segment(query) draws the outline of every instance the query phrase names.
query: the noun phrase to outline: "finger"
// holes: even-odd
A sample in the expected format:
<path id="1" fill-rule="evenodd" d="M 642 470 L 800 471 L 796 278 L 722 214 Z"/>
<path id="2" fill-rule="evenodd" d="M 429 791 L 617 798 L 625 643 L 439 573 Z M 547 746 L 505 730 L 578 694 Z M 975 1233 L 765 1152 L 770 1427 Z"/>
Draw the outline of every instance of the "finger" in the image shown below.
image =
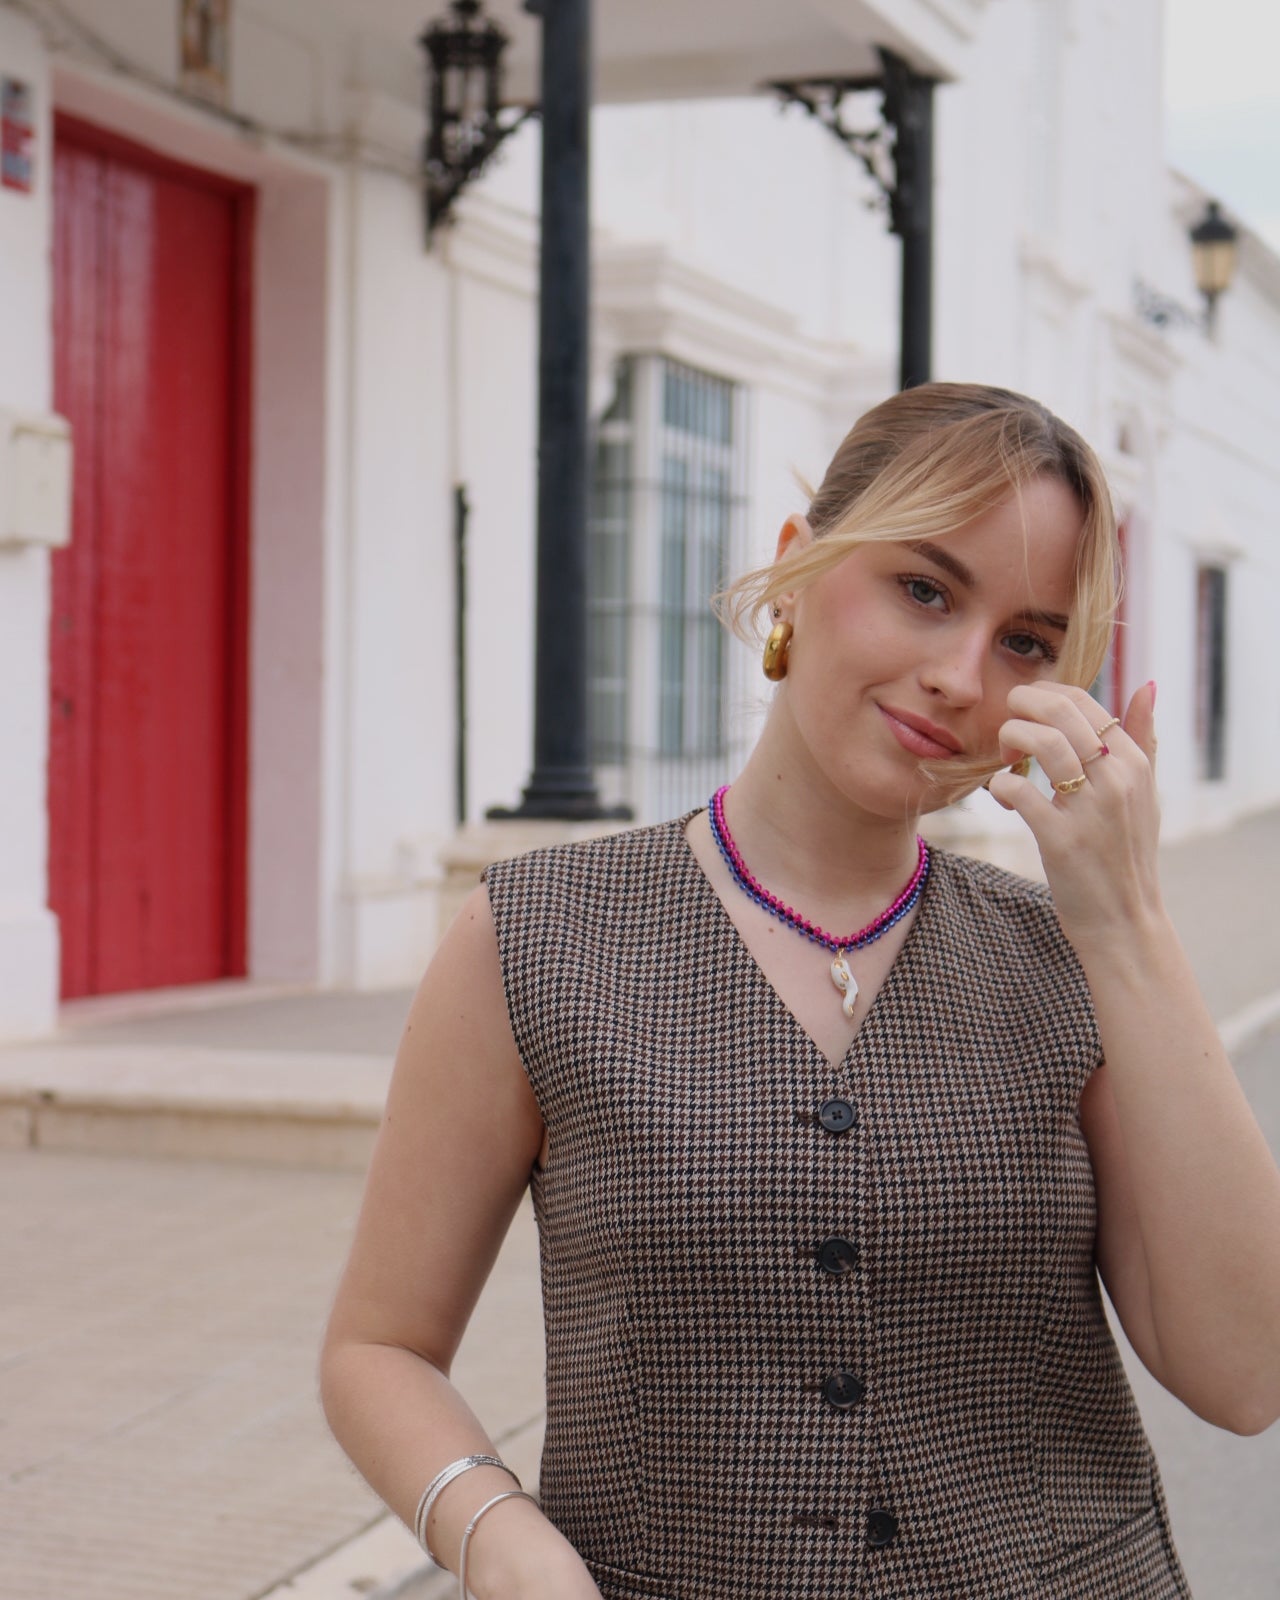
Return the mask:
<path id="1" fill-rule="evenodd" d="M 1122 722 L 1123 731 L 1142 749 L 1154 770 L 1157 746 L 1154 722 L 1154 712 L 1156 700 L 1156 686 L 1154 680 L 1140 687 L 1132 696 Z"/>
<path id="2" fill-rule="evenodd" d="M 1014 758 L 1006 755 L 1007 749 L 1033 755 L 1053 785 L 1076 778 L 1085 770 L 1083 758 L 1068 736 L 1057 727 L 1015 718 L 1003 723 L 999 732 L 1001 760 L 1011 765 Z M 1099 743 L 1088 730 L 1084 738 L 1092 740 L 1092 748 L 1086 752 L 1092 754 Z"/>
<path id="3" fill-rule="evenodd" d="M 1064 734 L 1082 762 L 1096 755 L 1102 741 L 1096 730 L 1108 720 L 1106 710 L 1085 691 L 1073 685 L 1019 685 L 1008 694 L 1007 705 L 1015 716 L 1056 728 Z"/>
<path id="4" fill-rule="evenodd" d="M 1002 770 L 993 776 L 989 783 L 989 792 L 1004 809 L 1018 812 L 1035 835 L 1054 818 L 1055 809 L 1051 800 L 1043 794 L 1034 782 L 1006 770 Z"/>

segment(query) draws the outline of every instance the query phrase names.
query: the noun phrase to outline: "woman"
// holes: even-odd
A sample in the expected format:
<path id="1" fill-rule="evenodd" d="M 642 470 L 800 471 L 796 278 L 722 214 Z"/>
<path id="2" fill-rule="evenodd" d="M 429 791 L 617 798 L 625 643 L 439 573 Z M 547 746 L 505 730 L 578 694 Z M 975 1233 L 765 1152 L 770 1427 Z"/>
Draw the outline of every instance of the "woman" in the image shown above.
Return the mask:
<path id="1" fill-rule="evenodd" d="M 862 418 L 841 446 L 808 512 L 783 526 L 775 562 L 726 596 L 739 627 L 769 611 L 765 669 L 780 685 L 759 741 L 735 782 L 690 818 L 496 864 L 448 933 L 415 998 L 322 1361 L 323 1400 L 336 1435 L 373 1486 L 481 1600 L 1008 1597 L 1185 1597 L 1158 1476 L 1100 1306 L 1098 1271 L 1135 1350 L 1158 1379 L 1211 1423 L 1256 1433 L 1280 1413 L 1280 1177 L 1234 1077 L 1161 904 L 1156 872 L 1154 683 L 1134 694 L 1121 723 L 1087 695 L 1112 629 L 1116 544 L 1108 496 L 1097 459 L 1073 431 L 1023 396 L 974 386 L 930 385 L 896 396 Z M 548 1345 L 548 1422 L 539 1507 L 520 1495 L 447 1372 L 520 1195 L 531 1181 L 541 1236 Z M 917 841 L 916 820 L 982 782 L 1036 837 L 1048 888 Z M 1031 755 L 1054 787 L 1048 795 L 1012 767 Z"/>

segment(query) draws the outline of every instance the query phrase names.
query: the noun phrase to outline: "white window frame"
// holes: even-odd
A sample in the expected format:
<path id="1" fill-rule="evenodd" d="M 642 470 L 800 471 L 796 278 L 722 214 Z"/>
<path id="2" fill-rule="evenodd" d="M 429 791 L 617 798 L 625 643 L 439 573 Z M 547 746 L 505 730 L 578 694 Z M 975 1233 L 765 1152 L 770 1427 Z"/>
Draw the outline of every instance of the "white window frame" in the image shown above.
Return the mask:
<path id="1" fill-rule="evenodd" d="M 682 701 L 682 750 L 672 752 L 669 719 L 664 749 L 663 686 L 664 625 L 669 646 L 671 608 L 664 605 L 665 516 L 671 514 L 663 477 L 667 461 L 683 461 L 694 473 L 723 472 L 727 495 L 712 505 L 725 516 L 721 580 L 739 571 L 745 550 L 749 391 L 714 373 L 651 352 L 623 356 L 630 369 L 630 418 L 602 422 L 598 436 L 619 443 L 629 434 L 631 454 L 627 651 L 628 679 L 622 698 L 625 709 L 625 760 L 597 765 L 596 775 L 603 799 L 630 804 L 640 822 L 653 821 L 682 812 L 705 801 L 716 786 L 730 777 L 730 716 L 732 659 L 729 639 L 709 610 L 710 595 L 701 593 L 708 570 L 695 571 L 687 543 L 681 614 L 684 643 L 696 660 L 714 638 L 717 657 L 714 729 L 699 725 L 698 696 Z M 725 444 L 670 426 L 664 417 L 664 391 L 668 373 L 683 373 L 728 388 L 731 439 Z"/>

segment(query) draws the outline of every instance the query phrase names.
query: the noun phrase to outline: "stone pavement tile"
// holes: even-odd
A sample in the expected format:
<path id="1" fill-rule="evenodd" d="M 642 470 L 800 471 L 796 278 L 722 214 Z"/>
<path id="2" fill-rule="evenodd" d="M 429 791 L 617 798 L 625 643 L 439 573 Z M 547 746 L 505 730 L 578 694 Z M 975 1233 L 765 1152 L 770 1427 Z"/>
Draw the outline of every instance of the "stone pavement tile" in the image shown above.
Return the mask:
<path id="1" fill-rule="evenodd" d="M 358 1202 L 359 1180 L 347 1175 L 18 1152 L 0 1162 L 0 1211 L 23 1225 L 0 1236 L 0 1280 L 10 1287 L 0 1336 L 0 1548 L 4 1548 L 4 1600 L 144 1600 L 244 1600 L 372 1522 L 380 1508 L 329 1438 L 315 1396 L 316 1345 Z"/>
<path id="2" fill-rule="evenodd" d="M 18 1151 L 0 1159 L 0 1214 L 15 1221 L 0 1238 L 0 1551 L 0 1595 L 14 1600 L 251 1600 L 308 1568 L 386 1518 L 385 1512 L 329 1437 L 316 1397 L 315 1368 L 320 1333 L 350 1236 L 362 1184 L 351 1174 Z M 496 1438 L 538 1425 L 542 1407 L 542 1352 L 535 1235 L 527 1205 L 517 1219 L 455 1366 L 455 1376 Z"/>
<path id="3" fill-rule="evenodd" d="M 1280 990 L 1280 895 L 1266 888 L 1280 883 L 1280 809 L 1273 809 L 1245 819 L 1223 831 L 1164 846 L 1161 852 L 1161 877 L 1166 906 L 1177 927 L 1212 1015 L 1220 1022 Z"/>

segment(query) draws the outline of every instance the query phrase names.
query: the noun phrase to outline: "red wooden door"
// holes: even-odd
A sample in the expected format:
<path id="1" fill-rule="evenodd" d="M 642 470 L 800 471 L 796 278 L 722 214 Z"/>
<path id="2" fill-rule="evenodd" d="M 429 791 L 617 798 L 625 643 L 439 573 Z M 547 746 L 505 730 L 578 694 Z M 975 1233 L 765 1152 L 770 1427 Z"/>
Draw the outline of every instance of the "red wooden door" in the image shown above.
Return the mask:
<path id="1" fill-rule="evenodd" d="M 155 160 L 94 131 L 60 120 L 55 160 L 55 404 L 74 426 L 75 470 L 72 544 L 54 557 L 51 633 L 50 900 L 61 921 L 63 997 L 205 981 L 244 972 L 244 491 L 247 199 L 231 187 Z"/>

